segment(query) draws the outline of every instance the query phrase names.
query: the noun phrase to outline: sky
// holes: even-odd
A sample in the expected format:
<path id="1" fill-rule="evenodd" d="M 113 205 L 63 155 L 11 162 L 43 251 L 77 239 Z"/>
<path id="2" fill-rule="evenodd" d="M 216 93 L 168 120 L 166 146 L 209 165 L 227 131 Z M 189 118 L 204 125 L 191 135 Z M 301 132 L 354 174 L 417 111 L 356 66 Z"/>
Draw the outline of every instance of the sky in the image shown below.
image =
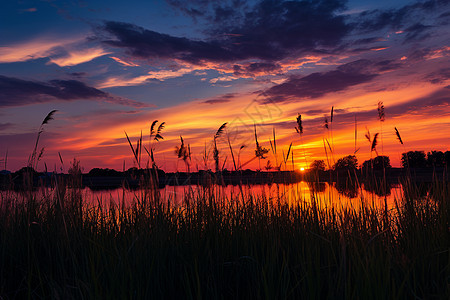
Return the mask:
<path id="1" fill-rule="evenodd" d="M 146 1 L 21 1 L 3 2 L 0 20 L 0 168 L 14 171 L 26 166 L 34 147 L 41 122 L 50 111 L 55 110 L 54 119 L 44 124 L 37 151 L 44 150 L 37 166 L 37 170 L 67 171 L 73 159 L 79 160 L 85 172 L 95 167 L 120 170 L 136 166 L 126 133 L 135 148 L 142 134 L 142 167 L 148 160 L 147 150 L 153 149 L 156 165 L 167 171 L 185 171 L 187 165 L 175 155 L 175 147 L 180 145 L 180 135 L 191 150 L 190 170 L 214 169 L 213 150 L 215 133 L 224 122 L 228 125 L 216 140 L 221 167 L 233 170 L 235 164 L 254 169 L 281 165 L 281 169 L 306 168 L 313 160 L 324 159 L 331 166 L 338 158 L 356 153 L 359 164 L 379 154 L 389 155 L 393 166 L 400 166 L 401 153 L 412 150 L 450 150 L 450 0 L 411 1 L 333 0 L 297 1 L 186 0 Z M 159 142 L 149 138 L 150 126 L 154 120 L 164 124 Z M 270 150 L 266 159 L 255 160 L 255 128 L 260 146 Z M 378 142 L 374 152 L 366 136 L 369 132 L 371 139 L 378 132 Z M 296 133 L 296 118 L 301 114 L 303 134 Z M 379 121 L 378 102 L 384 105 L 385 121 Z M 398 141 L 394 128 L 398 129 L 404 144 Z M 284 163 L 288 151 L 292 156 Z"/>

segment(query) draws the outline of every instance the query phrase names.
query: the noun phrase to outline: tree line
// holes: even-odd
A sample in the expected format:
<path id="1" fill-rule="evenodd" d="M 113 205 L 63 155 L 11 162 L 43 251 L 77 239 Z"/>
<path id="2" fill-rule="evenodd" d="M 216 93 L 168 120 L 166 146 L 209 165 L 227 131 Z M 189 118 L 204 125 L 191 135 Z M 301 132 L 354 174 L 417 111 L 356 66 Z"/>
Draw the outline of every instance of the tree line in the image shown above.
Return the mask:
<path id="1" fill-rule="evenodd" d="M 444 151 L 431 151 L 427 153 L 423 151 L 409 151 L 402 154 L 401 162 L 403 168 L 444 168 L 450 166 L 450 151 L 442 152 Z M 363 170 L 371 169 L 376 170 L 380 170 L 392 168 L 389 156 L 381 155 L 363 162 L 360 167 Z M 350 155 L 338 159 L 332 167 L 332 169 L 338 171 L 340 170 L 345 171 L 349 171 L 358 169 L 358 161 L 355 155 Z M 314 160 L 310 166 L 310 170 L 315 171 L 325 171 L 326 165 L 324 160 Z"/>

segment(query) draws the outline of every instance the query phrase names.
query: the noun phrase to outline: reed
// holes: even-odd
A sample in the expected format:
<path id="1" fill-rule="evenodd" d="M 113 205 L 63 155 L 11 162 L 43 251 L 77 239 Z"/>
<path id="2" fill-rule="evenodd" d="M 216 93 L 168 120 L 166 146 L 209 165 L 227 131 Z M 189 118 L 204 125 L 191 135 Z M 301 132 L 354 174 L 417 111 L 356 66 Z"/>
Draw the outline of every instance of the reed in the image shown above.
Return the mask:
<path id="1" fill-rule="evenodd" d="M 382 206 L 375 206 L 366 199 L 359 199 L 359 208 L 322 205 L 321 194 L 313 194 L 310 199 L 299 198 L 289 204 L 282 195 L 277 199 L 250 193 L 227 196 L 219 186 L 186 188 L 182 203 L 176 206 L 170 199 L 158 199 L 159 195 L 147 190 L 136 191 L 134 201 L 126 204 L 122 199 L 117 203 L 106 198 L 88 199 L 79 189 L 67 190 L 64 195 L 49 192 L 30 194 L 0 193 L 0 294 L 5 298 L 203 298 L 213 299 L 234 298 L 375 298 L 379 299 L 444 298 L 448 295 L 449 253 L 449 184 L 444 182 L 435 182 L 425 198 L 419 194 L 416 186 L 406 182 L 404 186 L 404 197 L 396 200 L 396 206 L 391 212 Z"/>
<path id="2" fill-rule="evenodd" d="M 219 151 L 217 147 L 217 141 L 224 131 L 227 125 L 227 123 L 223 123 L 216 132 L 214 136 L 214 141 L 213 139 L 214 145 L 213 156 L 215 163 L 215 171 L 218 172 L 221 170 L 219 166 L 219 159 L 220 161 L 219 155 Z M 225 160 L 224 159 L 224 163 L 223 166 L 225 164 Z M 223 170 L 223 167 L 222 168 Z"/>
<path id="3" fill-rule="evenodd" d="M 89 198 L 81 189 L 58 184 L 52 189 L 42 189 L 38 192 L 18 193 L 0 190 L 0 296 L 5 299 L 14 298 L 101 298 L 238 299 L 242 298 L 289 299 L 347 298 L 370 299 L 446 299 L 449 294 L 450 254 L 449 250 L 450 230 L 450 186 L 448 182 L 435 179 L 424 195 L 420 186 L 405 178 L 403 184 L 403 193 L 395 198 L 394 209 L 362 197 L 352 200 L 359 205 L 342 206 L 339 199 L 323 199 L 326 195 L 314 191 L 307 197 L 298 193 L 290 200 L 282 193 L 274 196 L 241 191 L 235 195 L 225 193 L 224 188 L 216 185 L 190 187 L 185 190 L 180 203 L 175 204 L 172 195 L 165 198 L 151 184 L 135 192 L 133 201 L 126 203 L 124 193 L 117 203 L 110 197 Z M 176 155 L 186 162 L 191 156 L 190 147 L 180 135 L 181 145 L 176 148 Z M 142 135 L 134 146 L 125 131 L 135 161 L 139 164 Z M 218 170 L 219 160 L 216 141 L 226 127 L 225 122 L 214 135 L 214 154 Z M 269 152 L 259 144 L 255 126 L 255 158 Z M 376 151 L 378 133 L 372 138 L 369 131 L 366 136 L 371 145 L 371 152 Z M 283 159 L 286 166 L 289 156 L 293 159 L 291 145 Z M 333 151 L 329 141 L 323 139 L 325 151 Z M 72 168 L 77 175 L 80 167 L 75 159 Z M 152 123 L 149 134 L 155 133 L 156 123 Z M 273 153 L 276 148 L 274 132 Z"/>
<path id="4" fill-rule="evenodd" d="M 38 146 L 41 134 L 44 132 L 44 125 L 48 124 L 49 121 L 53 120 L 54 116 L 54 114 L 58 111 L 56 110 L 51 110 L 53 111 L 49 112 L 42 122 L 38 130 L 38 133 L 36 139 L 34 148 L 28 160 L 28 167 L 31 167 L 35 169 L 37 168 L 37 165 L 40 159 L 42 158 L 44 150 L 44 147 L 40 150 L 38 155 Z"/>

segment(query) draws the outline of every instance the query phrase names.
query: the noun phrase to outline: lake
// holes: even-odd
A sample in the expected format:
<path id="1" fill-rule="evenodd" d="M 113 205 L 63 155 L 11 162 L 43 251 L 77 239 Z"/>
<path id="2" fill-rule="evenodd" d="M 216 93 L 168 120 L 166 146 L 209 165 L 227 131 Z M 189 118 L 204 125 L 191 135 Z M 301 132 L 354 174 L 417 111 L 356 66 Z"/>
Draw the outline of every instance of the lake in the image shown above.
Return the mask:
<path id="1" fill-rule="evenodd" d="M 268 184 L 236 185 L 213 185 L 206 187 L 195 185 L 173 186 L 166 186 L 158 191 L 161 199 L 176 206 L 182 206 L 186 194 L 192 199 L 201 194 L 214 195 L 215 199 L 230 201 L 254 199 L 263 200 L 269 203 L 286 203 L 290 205 L 311 203 L 314 199 L 320 207 L 334 207 L 338 209 L 345 207 L 359 208 L 362 202 L 369 205 L 381 208 L 385 206 L 385 199 L 389 209 L 395 208 L 395 200 L 402 199 L 403 193 L 401 184 L 390 185 L 385 193 L 379 189 L 370 189 L 363 184 L 359 186 L 340 186 L 335 183 L 317 182 L 313 183 L 302 181 L 297 183 L 287 184 Z M 108 206 L 113 203 L 117 205 L 123 203 L 127 206 L 146 197 L 150 191 L 143 189 L 133 189 L 119 188 L 108 190 L 95 190 L 85 187 L 79 191 L 82 195 L 86 204 L 95 205 L 99 204 Z M 42 188 L 33 192 L 38 198 L 55 195 L 57 188 Z M 8 195 L 20 199 L 29 192 L 0 191 L 3 199 Z M 66 193 L 70 193 L 71 189 L 67 188 Z"/>

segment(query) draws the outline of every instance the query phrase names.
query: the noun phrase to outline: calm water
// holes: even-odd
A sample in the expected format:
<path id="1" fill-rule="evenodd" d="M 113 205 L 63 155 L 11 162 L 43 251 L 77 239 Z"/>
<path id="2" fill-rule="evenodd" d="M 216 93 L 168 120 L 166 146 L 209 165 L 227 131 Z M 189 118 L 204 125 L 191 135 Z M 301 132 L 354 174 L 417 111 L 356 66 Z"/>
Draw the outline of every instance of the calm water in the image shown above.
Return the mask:
<path id="1" fill-rule="evenodd" d="M 299 182 L 293 184 L 249 185 L 235 186 L 231 185 L 225 186 L 220 186 L 216 185 L 208 188 L 194 185 L 178 186 L 168 186 L 158 191 L 163 200 L 175 205 L 183 205 L 183 200 L 186 194 L 193 196 L 193 198 L 204 193 L 208 195 L 213 194 L 216 199 L 223 199 L 227 201 L 242 199 L 248 200 L 250 196 L 254 199 L 265 199 L 266 201 L 275 203 L 279 201 L 290 204 L 303 203 L 310 203 L 314 199 L 322 207 L 326 206 L 339 208 L 352 206 L 351 207 L 358 208 L 363 202 L 369 205 L 379 207 L 384 207 L 385 198 L 389 209 L 395 207 L 395 199 L 402 199 L 402 187 L 400 184 L 392 186 L 384 194 L 379 190 L 375 192 L 366 190 L 364 186 L 351 188 L 336 186 L 336 184 Z M 124 188 L 120 188 L 112 190 L 92 190 L 86 187 L 81 192 L 86 203 L 92 205 L 97 205 L 99 204 L 107 206 L 113 203 L 117 205 L 122 203 L 131 204 L 145 196 L 146 191 L 142 189 L 130 190 Z M 56 193 L 56 189 L 50 189 L 46 188 L 35 191 L 36 195 L 41 196 L 51 196 Z M 20 192 L 4 191 L 0 191 L 1 195 L 4 200 L 7 195 L 21 198 Z"/>
<path id="2" fill-rule="evenodd" d="M 159 191 L 161 198 L 175 205 L 182 205 L 185 195 L 188 194 L 195 196 L 203 193 L 213 193 L 217 199 L 221 199 L 225 198 L 226 200 L 247 199 L 251 196 L 257 199 L 265 199 L 271 202 L 281 201 L 290 204 L 295 204 L 299 202 L 305 202 L 309 203 L 314 199 L 321 205 L 340 207 L 352 206 L 358 208 L 363 200 L 367 204 L 383 207 L 386 199 L 389 209 L 394 207 L 394 199 L 398 200 L 402 198 L 402 189 L 401 185 L 391 186 L 390 190 L 385 193 L 375 192 L 366 190 L 363 186 L 359 188 L 338 187 L 325 183 L 315 183 L 300 182 L 293 184 L 249 185 L 244 185 L 240 187 L 231 185 L 225 186 L 214 186 L 208 189 L 204 187 L 194 185 L 186 186 L 167 186 Z M 100 203 L 107 204 L 111 202 L 117 204 L 122 202 L 122 198 L 127 203 L 132 203 L 138 199 L 141 199 L 146 192 L 143 190 L 129 190 L 121 188 L 113 190 L 93 191 L 86 187 L 83 191 L 85 198 L 96 203 Z"/>

